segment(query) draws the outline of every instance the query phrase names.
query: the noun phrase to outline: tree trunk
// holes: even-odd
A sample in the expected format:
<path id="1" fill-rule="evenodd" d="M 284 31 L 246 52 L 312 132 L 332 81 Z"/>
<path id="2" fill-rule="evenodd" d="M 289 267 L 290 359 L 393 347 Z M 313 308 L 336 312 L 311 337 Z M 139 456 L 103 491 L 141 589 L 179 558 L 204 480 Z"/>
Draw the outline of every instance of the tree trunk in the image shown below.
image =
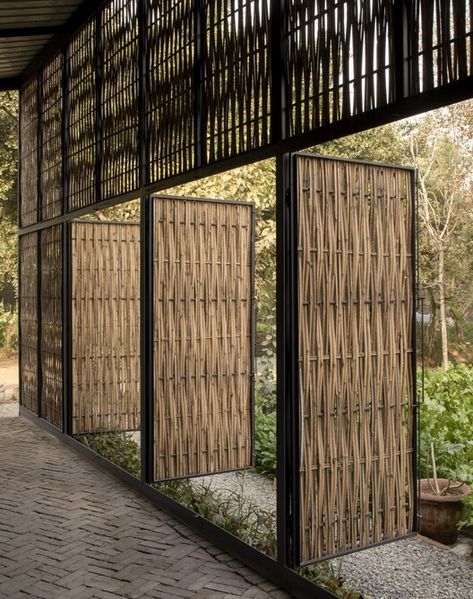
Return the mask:
<path id="1" fill-rule="evenodd" d="M 445 282 L 444 249 L 440 244 L 438 258 L 438 274 L 439 296 L 439 313 L 441 336 L 442 365 L 445 370 L 448 369 L 449 364 L 448 355 L 448 345 L 447 322 L 446 312 L 445 289 Z"/>

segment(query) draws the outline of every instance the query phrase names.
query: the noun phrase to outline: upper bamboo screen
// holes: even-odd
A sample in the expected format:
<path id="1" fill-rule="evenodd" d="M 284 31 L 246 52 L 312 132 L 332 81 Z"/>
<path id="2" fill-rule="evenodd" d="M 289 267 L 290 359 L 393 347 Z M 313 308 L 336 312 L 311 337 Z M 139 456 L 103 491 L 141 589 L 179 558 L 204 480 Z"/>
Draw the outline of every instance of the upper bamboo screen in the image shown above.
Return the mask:
<path id="1" fill-rule="evenodd" d="M 401 536 L 413 529 L 413 430 L 414 390 L 413 317 L 414 299 L 413 276 L 413 171 L 403 169 L 304 156 L 297 157 L 298 221 L 300 412 L 300 514 L 301 558 L 305 562 Z"/>
<path id="2" fill-rule="evenodd" d="M 248 204 L 159 197 L 154 199 L 154 348 L 155 399 L 154 408 L 155 480 L 246 468 L 252 464 L 253 325 L 253 206 Z"/>
<path id="3" fill-rule="evenodd" d="M 21 214 L 23 226 L 36 221 L 38 176 L 43 176 L 43 219 L 59 213 L 58 185 L 65 188 L 68 211 L 129 194 L 146 186 L 147 192 L 164 181 L 242 154 L 240 162 L 255 160 L 254 151 L 273 146 L 264 153 L 274 152 L 278 143 L 378 110 L 440 87 L 464 81 L 473 75 L 473 37 L 471 29 L 471 3 L 464 0 L 371 0 L 286 0 L 280 4 L 265 0 L 108 0 L 72 38 L 62 52 L 21 90 Z M 64 138 L 62 180 L 58 155 L 61 123 Z M 58 75 L 65 68 L 63 83 Z"/>

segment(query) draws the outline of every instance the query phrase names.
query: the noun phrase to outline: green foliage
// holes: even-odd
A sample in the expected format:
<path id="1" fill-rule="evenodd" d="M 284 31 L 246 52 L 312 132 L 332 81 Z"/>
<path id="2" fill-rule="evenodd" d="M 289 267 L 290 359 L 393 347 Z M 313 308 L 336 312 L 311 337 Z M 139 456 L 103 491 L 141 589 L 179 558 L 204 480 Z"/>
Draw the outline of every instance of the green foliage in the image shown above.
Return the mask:
<path id="1" fill-rule="evenodd" d="M 420 468 L 420 477 L 427 478 L 432 476 L 432 467 L 430 453 L 431 442 L 434 444 L 439 477 L 464 482 L 472 486 L 473 479 L 473 368 L 462 365 L 451 367 L 446 371 L 440 368 L 425 370 L 425 398 L 420 408 Z M 467 519 L 463 524 L 473 524 L 473 499 L 470 495 L 466 502 L 469 508 Z"/>
<path id="2" fill-rule="evenodd" d="M 17 352 L 18 350 L 18 319 L 17 314 L 6 309 L 2 301 L 0 301 L 0 355 L 8 356 Z"/>
<path id="3" fill-rule="evenodd" d="M 345 587 L 341 571 L 342 560 L 338 560 L 338 568 L 332 560 L 326 560 L 313 565 L 299 568 L 298 573 L 318 585 L 323 587 L 340 599 L 363 599 L 362 594 L 352 589 Z"/>
<path id="4" fill-rule="evenodd" d="M 95 452 L 136 477 L 140 477 L 141 469 L 140 448 L 138 444 L 132 437 L 130 433 L 119 431 L 105 431 L 94 434 L 79 435 L 75 438 L 80 442 Z"/>
<path id="5" fill-rule="evenodd" d="M 276 477 L 276 412 L 265 413 L 260 406 L 256 405 L 255 412 L 255 466 L 257 471 L 271 477 Z"/>
<path id="6" fill-rule="evenodd" d="M 187 480 L 181 480 L 156 484 L 156 488 L 184 505 L 188 508 L 252 546 L 271 556 L 276 555 L 277 544 L 276 539 L 276 521 L 274 513 L 260 508 L 235 491 L 224 497 L 212 490 L 209 486 Z"/>
<path id="7" fill-rule="evenodd" d="M 17 165 L 18 141 L 18 101 L 16 92 L 5 92 L 0 94 L 0 300 L 13 307 L 16 301 L 17 283 Z"/>

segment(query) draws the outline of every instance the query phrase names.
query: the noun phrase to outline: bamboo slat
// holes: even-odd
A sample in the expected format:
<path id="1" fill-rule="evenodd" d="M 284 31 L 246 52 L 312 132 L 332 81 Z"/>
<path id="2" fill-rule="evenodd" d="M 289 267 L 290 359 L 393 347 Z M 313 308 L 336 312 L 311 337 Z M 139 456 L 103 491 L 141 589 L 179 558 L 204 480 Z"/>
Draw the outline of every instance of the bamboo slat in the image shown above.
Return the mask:
<path id="1" fill-rule="evenodd" d="M 33 77 L 20 93 L 20 160 L 21 164 L 20 173 L 20 220 L 23 227 L 37 222 L 38 216 L 37 204 L 38 200 L 38 187 L 37 183 L 38 171 L 38 90 L 37 79 Z"/>
<path id="2" fill-rule="evenodd" d="M 60 224 L 43 230 L 41 234 L 41 357 L 42 380 L 41 413 L 43 418 L 60 428 L 62 424 L 62 385 L 63 381 L 62 372 L 62 229 Z"/>
<path id="3" fill-rule="evenodd" d="M 62 211 L 63 201 L 62 172 L 63 162 L 62 134 L 63 98 L 62 88 L 63 82 L 63 54 L 59 53 L 46 67 L 42 73 L 41 129 L 42 133 L 41 174 L 41 214 L 43 221 L 60 215 Z"/>
<path id="4" fill-rule="evenodd" d="M 19 242 L 20 264 L 19 278 L 20 282 L 20 317 L 19 321 L 20 341 L 20 368 L 21 376 L 20 397 L 22 405 L 33 412 L 38 413 L 38 327 L 38 315 L 37 311 L 38 289 L 37 261 L 38 255 L 38 233 L 31 233 L 21 237 Z"/>
<path id="5" fill-rule="evenodd" d="M 93 204 L 96 200 L 96 165 L 98 149 L 97 144 L 97 64 L 96 21 L 92 19 L 80 29 L 72 39 L 68 47 L 68 75 L 67 79 L 68 113 L 67 131 L 68 143 L 65 149 L 66 154 L 68 174 L 67 179 L 67 195 L 69 208 L 74 209 Z"/>
<path id="6" fill-rule="evenodd" d="M 92 222 L 73 222 L 72 227 L 72 328 L 73 402 L 73 433 L 96 432 L 102 430 L 134 430 L 139 428 L 140 416 L 140 226 L 135 224 Z"/>
<path id="7" fill-rule="evenodd" d="M 414 407 L 412 360 L 413 345 L 412 326 L 414 297 L 412 247 L 413 223 L 412 171 L 402 169 L 302 156 L 297 158 L 299 275 L 300 445 L 300 482 L 301 556 L 305 562 L 400 536 L 413 529 L 413 447 L 412 418 Z"/>
<path id="8" fill-rule="evenodd" d="M 136 189 L 138 185 L 138 159 L 139 155 L 138 134 L 138 120 L 139 116 L 138 103 L 139 60 L 138 51 L 138 0 L 114 0 L 104 5 L 101 21 L 101 59 L 102 67 L 101 114 L 102 166 L 101 181 L 103 198 L 113 197 Z"/>
<path id="9" fill-rule="evenodd" d="M 252 267 L 253 247 L 253 205 L 160 197 L 154 200 L 154 298 L 155 442 L 155 479 L 159 480 L 245 468 L 252 462 L 252 412 L 253 342 L 252 321 L 253 299 Z"/>

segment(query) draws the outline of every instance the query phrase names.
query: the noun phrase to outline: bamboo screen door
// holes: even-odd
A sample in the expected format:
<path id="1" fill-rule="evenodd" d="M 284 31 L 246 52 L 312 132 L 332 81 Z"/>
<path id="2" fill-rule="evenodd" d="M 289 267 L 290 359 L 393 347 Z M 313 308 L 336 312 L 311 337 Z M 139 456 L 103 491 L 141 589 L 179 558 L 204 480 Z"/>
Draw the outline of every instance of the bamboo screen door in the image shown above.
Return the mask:
<path id="1" fill-rule="evenodd" d="M 414 171 L 404 168 L 324 158 L 301 154 L 295 156 L 297 228 L 299 387 L 299 511 L 300 560 L 308 562 L 403 536 L 414 529 L 415 495 L 415 232 Z"/>
<path id="2" fill-rule="evenodd" d="M 159 196 L 154 198 L 153 254 L 154 300 L 154 373 L 155 385 L 154 418 L 154 476 L 156 480 L 176 478 L 242 469 L 252 465 L 253 449 L 254 313 L 254 207 L 251 203 Z"/>

